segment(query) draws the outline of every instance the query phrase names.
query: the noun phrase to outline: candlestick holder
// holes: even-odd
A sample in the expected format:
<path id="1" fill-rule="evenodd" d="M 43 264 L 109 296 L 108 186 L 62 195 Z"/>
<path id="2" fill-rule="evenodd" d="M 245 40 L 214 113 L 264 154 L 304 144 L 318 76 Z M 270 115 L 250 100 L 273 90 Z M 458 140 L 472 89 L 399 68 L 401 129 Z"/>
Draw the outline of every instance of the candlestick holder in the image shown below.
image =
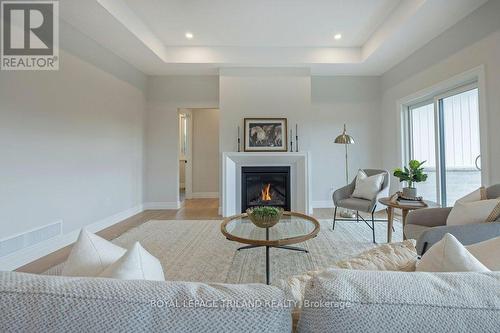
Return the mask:
<path id="1" fill-rule="evenodd" d="M 297 153 L 299 150 L 299 146 L 298 131 L 298 124 L 296 124 L 295 139 L 295 147 Z"/>
<path id="2" fill-rule="evenodd" d="M 241 152 L 241 148 L 240 133 L 240 126 L 238 126 L 237 129 L 237 152 Z"/>

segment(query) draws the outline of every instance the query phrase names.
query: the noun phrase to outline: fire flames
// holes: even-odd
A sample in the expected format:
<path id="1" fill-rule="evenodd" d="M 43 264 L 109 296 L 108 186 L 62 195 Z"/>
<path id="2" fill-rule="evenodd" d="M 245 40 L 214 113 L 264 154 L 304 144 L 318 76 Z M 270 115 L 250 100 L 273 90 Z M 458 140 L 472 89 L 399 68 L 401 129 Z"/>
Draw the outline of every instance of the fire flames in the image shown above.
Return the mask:
<path id="1" fill-rule="evenodd" d="M 272 199 L 270 188 L 271 188 L 271 184 L 266 184 L 261 191 L 261 199 L 264 201 L 271 201 Z"/>

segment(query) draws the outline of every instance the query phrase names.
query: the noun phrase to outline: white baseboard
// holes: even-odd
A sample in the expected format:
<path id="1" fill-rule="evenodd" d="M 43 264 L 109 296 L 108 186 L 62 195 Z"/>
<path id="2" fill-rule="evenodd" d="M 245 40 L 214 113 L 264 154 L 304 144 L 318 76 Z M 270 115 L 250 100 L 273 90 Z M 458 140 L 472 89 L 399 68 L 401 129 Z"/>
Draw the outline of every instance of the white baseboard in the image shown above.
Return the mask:
<path id="1" fill-rule="evenodd" d="M 193 192 L 191 196 L 193 198 L 218 198 L 219 196 L 219 192 Z"/>
<path id="2" fill-rule="evenodd" d="M 333 202 L 332 200 L 324 200 L 322 201 L 313 201 L 312 203 L 312 207 L 315 208 L 332 208 L 334 207 Z"/>
<path id="3" fill-rule="evenodd" d="M 178 209 L 182 206 L 181 205 L 179 201 L 175 201 L 177 202 L 147 202 L 143 204 L 143 209 L 146 210 L 154 210 L 159 209 L 157 210 L 166 209 Z"/>
<path id="4" fill-rule="evenodd" d="M 75 242 L 78 236 L 80 230 L 75 230 L 66 234 L 55 237 L 30 247 L 21 250 L 4 257 L 0 259 L 0 270 L 11 271 L 60 249 Z M 143 211 L 143 205 L 138 205 L 136 206 L 85 226 L 88 230 L 94 233 L 109 227 Z"/>

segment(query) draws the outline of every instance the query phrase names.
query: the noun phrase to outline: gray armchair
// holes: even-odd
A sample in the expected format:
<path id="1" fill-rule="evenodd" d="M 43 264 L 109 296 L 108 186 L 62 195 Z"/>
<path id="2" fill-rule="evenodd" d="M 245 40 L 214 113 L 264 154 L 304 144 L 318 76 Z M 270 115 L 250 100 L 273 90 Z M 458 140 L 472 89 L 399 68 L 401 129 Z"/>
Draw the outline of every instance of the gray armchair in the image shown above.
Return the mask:
<path id="1" fill-rule="evenodd" d="M 335 230 L 335 224 L 337 220 L 336 215 L 338 207 L 356 211 L 356 218 L 358 222 L 360 217 L 372 231 L 373 244 L 375 241 L 374 213 L 379 210 L 385 209 L 384 205 L 377 205 L 379 198 L 389 196 L 389 181 L 390 179 L 389 174 L 386 170 L 372 169 L 362 169 L 369 177 L 378 174 L 384 174 L 384 180 L 380 190 L 374 199 L 369 200 L 358 198 L 353 198 L 352 194 L 355 188 L 356 178 L 349 184 L 335 191 L 332 197 L 335 209 L 334 208 L 334 213 L 332 229 Z M 359 211 L 371 214 L 371 225 L 363 218 L 359 215 Z"/>
<path id="2" fill-rule="evenodd" d="M 453 226 L 447 226 L 446 223 L 447 218 L 452 208 L 447 206 L 446 208 L 435 208 L 421 209 L 412 211 L 408 214 L 404 232 L 407 238 L 417 239 L 417 252 L 421 255 L 435 243 L 442 239 L 445 233 L 449 233 L 455 236 L 463 245 L 468 245 L 486 240 L 492 238 L 500 236 L 500 219 L 494 222 Z M 487 188 L 486 194 L 488 199 L 500 198 L 500 183 Z"/>

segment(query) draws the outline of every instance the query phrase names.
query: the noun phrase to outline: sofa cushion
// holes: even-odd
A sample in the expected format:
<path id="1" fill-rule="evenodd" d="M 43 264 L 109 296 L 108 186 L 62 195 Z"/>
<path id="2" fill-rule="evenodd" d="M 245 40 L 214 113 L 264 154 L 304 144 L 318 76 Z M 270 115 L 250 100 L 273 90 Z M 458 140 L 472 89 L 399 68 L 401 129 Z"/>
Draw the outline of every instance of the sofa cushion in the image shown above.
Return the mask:
<path id="1" fill-rule="evenodd" d="M 165 279 L 162 266 L 159 260 L 144 249 L 139 242 L 136 242 L 131 249 L 130 249 L 119 259 L 114 263 L 107 267 L 103 272 L 98 275 L 101 277 L 105 277 L 126 280 L 141 280 L 164 281 Z"/>
<path id="2" fill-rule="evenodd" d="M 500 282 L 500 273 L 495 272 L 483 273 L 470 272 L 464 273 L 434 273 L 344 270 L 329 270 L 313 277 L 306 287 L 304 305 L 298 326 L 299 332 L 405 332 L 500 332 L 500 296 L 498 286 Z"/>
<path id="3" fill-rule="evenodd" d="M 489 199 L 487 200 L 483 200 L 471 202 L 456 202 L 449 215 L 446 222 L 447 225 L 460 225 L 495 221 L 500 213 L 500 199 Z"/>
<path id="4" fill-rule="evenodd" d="M 432 246 L 422 257 L 418 262 L 416 268 L 417 271 L 430 272 L 463 272 L 472 271 L 479 272 L 491 271 L 476 258 L 451 234 L 448 233 L 444 235 L 443 239 Z"/>
<path id="5" fill-rule="evenodd" d="M 476 190 L 468 194 L 463 197 L 456 200 L 456 202 L 464 203 L 478 201 L 487 199 L 486 187 L 481 187 Z"/>
<path id="6" fill-rule="evenodd" d="M 500 237 L 496 237 L 488 240 L 466 246 L 467 250 L 485 266 L 489 269 L 493 271 L 500 271 Z"/>
<path id="7" fill-rule="evenodd" d="M 287 307 L 283 291 L 275 287 L 258 284 L 236 285 L 181 282 L 139 281 L 96 278 L 81 278 L 54 276 L 47 276 L 10 272 L 0 272 L 0 332 L 7 332 L 215 332 L 278 332 L 289 333 L 291 329 L 291 309 Z"/>
<path id="8" fill-rule="evenodd" d="M 415 247 L 415 240 L 404 240 L 406 241 L 396 243 L 384 244 L 363 252 L 348 260 L 338 262 L 331 268 L 365 270 L 382 270 L 405 271 L 414 271 L 417 259 L 417 255 Z M 296 307 L 295 311 L 299 312 L 303 300 L 306 284 L 311 280 L 314 275 L 319 274 L 328 268 L 315 271 L 309 271 L 299 275 L 295 275 L 287 279 L 279 280 L 275 284 L 287 292 L 288 297 L 294 301 Z"/>
<path id="9" fill-rule="evenodd" d="M 360 254 L 350 259 L 337 262 L 336 267 L 346 269 L 371 270 L 412 271 L 414 271 L 417 258 L 417 254 L 415 246 L 416 242 L 413 238 L 402 242 L 385 244 L 375 247 Z"/>
<path id="10" fill-rule="evenodd" d="M 65 263 L 60 275 L 69 276 L 85 276 L 94 277 L 99 275 L 103 270 L 116 261 L 126 252 L 126 250 L 84 229 L 82 229 L 75 244 L 73 246 L 69 256 Z"/>

